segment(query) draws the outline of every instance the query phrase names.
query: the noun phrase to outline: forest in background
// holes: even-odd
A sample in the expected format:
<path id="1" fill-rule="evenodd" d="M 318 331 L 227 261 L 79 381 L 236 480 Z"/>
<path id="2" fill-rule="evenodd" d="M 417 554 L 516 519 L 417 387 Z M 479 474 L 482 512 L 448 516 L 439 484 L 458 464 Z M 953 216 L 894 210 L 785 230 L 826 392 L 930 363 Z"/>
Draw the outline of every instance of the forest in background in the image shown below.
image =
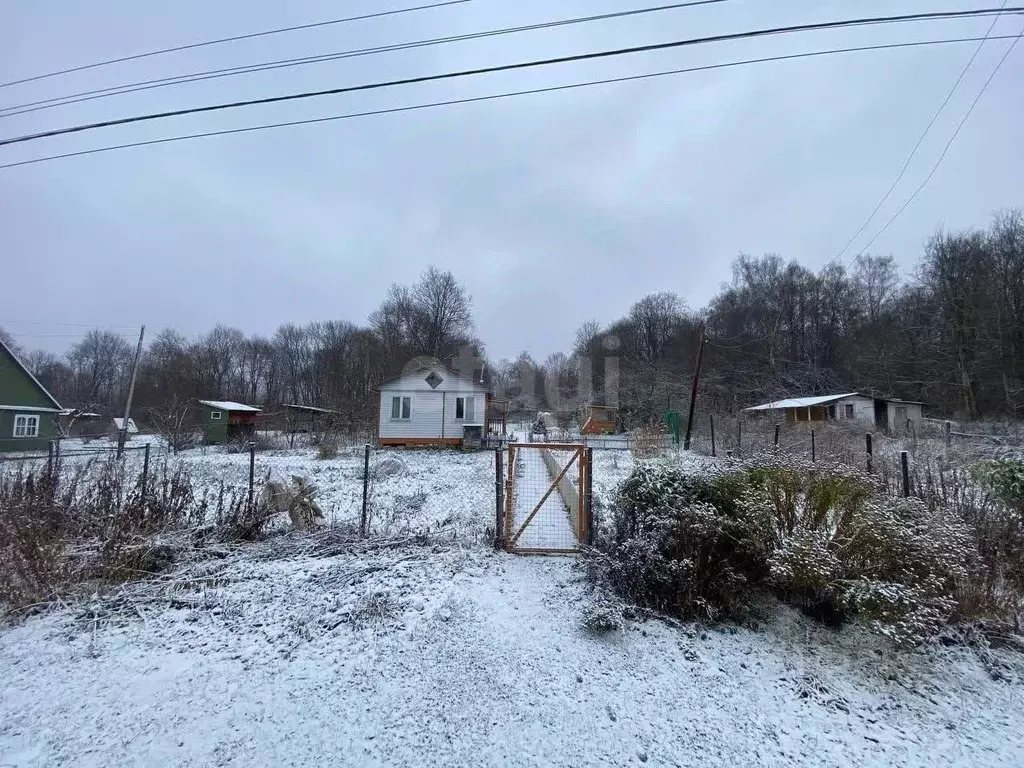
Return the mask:
<path id="1" fill-rule="evenodd" d="M 133 410 L 140 420 L 154 423 L 178 416 L 194 398 L 231 399 L 272 408 L 284 402 L 338 409 L 353 428 L 375 422 L 374 388 L 419 355 L 449 360 L 478 360 L 472 369 L 519 410 L 571 410 L 588 399 L 618 405 L 625 426 L 661 420 L 667 410 L 686 409 L 699 340 L 706 337 L 699 399 L 713 410 L 727 412 L 780 397 L 859 391 L 922 401 L 928 414 L 968 419 L 1020 417 L 1024 408 L 1024 214 L 1018 209 L 997 213 L 987 228 L 960 232 L 937 231 L 926 244 L 910 276 L 902 278 L 891 256 L 858 256 L 849 266 L 832 263 L 817 272 L 777 255 L 737 257 L 731 279 L 704 308 L 690 308 L 676 292 L 662 292 L 642 297 L 625 316 L 606 326 L 590 319 L 579 326 L 573 348 L 539 361 L 524 352 L 514 360 L 486 361 L 485 344 L 475 336 L 471 297 L 454 274 L 430 266 L 414 285 L 393 285 L 365 324 L 337 321 L 282 325 L 270 338 L 219 325 L 197 339 L 188 339 L 173 329 L 164 329 L 148 340 L 141 358 Z M 85 407 L 112 416 L 122 411 L 135 347 L 119 333 L 99 329 L 88 332 L 63 358 L 42 350 L 25 349 L 0 330 L 28 367 L 65 407 Z"/>

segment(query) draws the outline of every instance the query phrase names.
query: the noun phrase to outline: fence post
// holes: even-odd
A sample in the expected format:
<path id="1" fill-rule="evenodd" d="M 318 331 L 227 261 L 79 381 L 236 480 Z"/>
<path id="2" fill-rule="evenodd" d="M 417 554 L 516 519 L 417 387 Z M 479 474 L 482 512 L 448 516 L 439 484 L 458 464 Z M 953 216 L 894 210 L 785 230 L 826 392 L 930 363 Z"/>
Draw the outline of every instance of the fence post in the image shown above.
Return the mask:
<path id="1" fill-rule="evenodd" d="M 250 514 L 253 512 L 254 495 L 255 458 L 256 447 L 255 442 L 250 442 L 249 446 L 250 452 L 248 488 L 248 506 Z"/>
<path id="2" fill-rule="evenodd" d="M 815 434 L 815 430 L 811 429 L 810 433 L 811 447 L 811 453 L 812 463 L 816 461 L 816 451 Z"/>
<path id="3" fill-rule="evenodd" d="M 148 483 L 148 474 L 150 459 L 150 445 L 148 442 L 145 446 L 144 455 L 144 461 L 142 473 L 142 484 L 141 482 L 142 497 L 146 498 Z"/>
<path id="4" fill-rule="evenodd" d="M 593 545 L 596 527 L 593 515 L 592 474 L 593 464 L 593 448 L 587 448 L 585 455 L 585 474 L 584 505 L 586 525 L 586 543 L 588 546 Z"/>
<path id="5" fill-rule="evenodd" d="M 737 427 L 736 450 L 736 456 L 741 458 L 742 454 L 742 415 L 737 416 Z"/>
<path id="6" fill-rule="evenodd" d="M 865 437 L 866 451 L 866 464 L 868 473 L 872 471 L 872 434 L 867 432 Z"/>
<path id="7" fill-rule="evenodd" d="M 367 442 L 364 447 L 364 465 L 363 488 L 362 506 L 360 522 L 360 537 L 365 538 L 367 534 L 367 516 L 368 494 L 369 470 L 370 446 Z"/>
<path id="8" fill-rule="evenodd" d="M 945 447 L 948 452 L 951 445 L 951 422 L 946 421 L 944 427 L 944 431 Z"/>
<path id="9" fill-rule="evenodd" d="M 494 546 L 495 550 L 499 550 L 503 548 L 504 533 L 503 529 L 504 525 L 504 501 L 503 497 L 504 487 L 504 478 L 502 450 L 500 446 L 495 449 L 495 531 Z"/>
<path id="10" fill-rule="evenodd" d="M 774 434 L 773 445 L 777 448 L 779 443 L 780 429 L 780 424 L 776 423 L 775 425 Z"/>
<path id="11" fill-rule="evenodd" d="M 714 419 L 713 414 L 709 414 L 710 427 L 711 447 L 711 456 L 714 457 L 716 456 L 716 447 L 715 434 Z"/>
<path id="12" fill-rule="evenodd" d="M 48 452 L 47 473 L 48 477 L 52 480 L 54 468 L 53 466 L 54 452 L 54 441 L 50 440 L 48 443 Z"/>
<path id="13" fill-rule="evenodd" d="M 901 457 L 902 483 L 903 496 L 906 498 L 910 496 L 909 478 L 908 451 L 901 451 L 900 455 Z"/>

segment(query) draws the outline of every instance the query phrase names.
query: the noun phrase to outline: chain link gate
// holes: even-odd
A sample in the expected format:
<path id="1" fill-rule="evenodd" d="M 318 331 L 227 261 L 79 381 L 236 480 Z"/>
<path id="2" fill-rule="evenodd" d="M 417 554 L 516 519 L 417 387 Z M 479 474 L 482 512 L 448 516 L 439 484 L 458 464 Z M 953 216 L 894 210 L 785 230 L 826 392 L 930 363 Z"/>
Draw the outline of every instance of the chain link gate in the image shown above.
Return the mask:
<path id="1" fill-rule="evenodd" d="M 581 545 L 589 542 L 591 534 L 591 452 L 582 444 L 532 443 L 528 444 L 510 443 L 508 451 L 508 470 L 505 486 L 504 532 L 506 551 L 522 554 L 575 554 Z"/>

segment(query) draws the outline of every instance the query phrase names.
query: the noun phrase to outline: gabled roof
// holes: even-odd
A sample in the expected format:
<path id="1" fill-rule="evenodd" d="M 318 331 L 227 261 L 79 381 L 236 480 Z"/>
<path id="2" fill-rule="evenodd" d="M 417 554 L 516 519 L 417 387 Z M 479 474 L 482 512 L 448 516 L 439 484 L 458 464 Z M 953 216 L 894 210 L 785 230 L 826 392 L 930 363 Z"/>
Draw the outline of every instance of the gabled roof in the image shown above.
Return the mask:
<path id="1" fill-rule="evenodd" d="M 382 390 L 387 386 L 408 377 L 412 377 L 421 374 L 425 377 L 431 371 L 443 372 L 447 376 L 473 386 L 478 389 L 484 391 L 490 390 L 487 385 L 474 380 L 455 371 L 440 363 L 426 363 L 414 370 L 406 371 L 399 375 L 385 381 L 378 385 L 377 389 Z"/>
<path id="2" fill-rule="evenodd" d="M 785 399 L 764 404 L 750 407 L 743 409 L 747 411 L 772 410 L 780 410 L 794 408 L 815 406 L 832 402 L 849 397 L 866 396 L 856 392 L 852 393 Z"/>
<path id="3" fill-rule="evenodd" d="M 59 403 L 38 380 L 20 360 L 10 348 L 0 338 L 0 346 L 14 362 L 17 367 L 22 371 L 45 396 L 53 405 L 56 410 L 58 411 L 63 410 Z"/>
<path id="4" fill-rule="evenodd" d="M 245 412 L 262 412 L 260 408 L 231 401 L 199 400 L 199 403 L 212 408 L 226 411 Z"/>
<path id="5" fill-rule="evenodd" d="M 129 434 L 138 434 L 139 431 L 135 423 L 133 418 L 129 418 L 127 432 Z M 123 417 L 115 417 L 112 419 L 114 426 L 117 430 L 121 430 L 123 427 L 124 421 Z"/>

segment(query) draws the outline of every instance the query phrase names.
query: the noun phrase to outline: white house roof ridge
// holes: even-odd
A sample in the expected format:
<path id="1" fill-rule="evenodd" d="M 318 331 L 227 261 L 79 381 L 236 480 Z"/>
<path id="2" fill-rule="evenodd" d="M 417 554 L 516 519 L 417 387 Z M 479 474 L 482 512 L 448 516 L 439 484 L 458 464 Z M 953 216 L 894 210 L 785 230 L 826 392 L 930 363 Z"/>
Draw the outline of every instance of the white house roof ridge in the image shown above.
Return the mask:
<path id="1" fill-rule="evenodd" d="M 139 431 L 133 418 L 129 418 L 127 432 L 131 434 L 137 434 Z M 114 427 L 120 431 L 123 427 L 124 420 L 123 417 L 113 417 Z"/>
<path id="2" fill-rule="evenodd" d="M 260 408 L 232 401 L 201 400 L 197 401 L 202 404 L 216 409 L 228 411 L 251 412 L 263 412 Z"/>
<path id="3" fill-rule="evenodd" d="M 823 404 L 850 397 L 867 397 L 855 391 L 850 393 L 785 399 L 750 407 L 743 409 L 747 411 L 774 410 L 782 410 L 791 408 L 810 407 Z"/>

